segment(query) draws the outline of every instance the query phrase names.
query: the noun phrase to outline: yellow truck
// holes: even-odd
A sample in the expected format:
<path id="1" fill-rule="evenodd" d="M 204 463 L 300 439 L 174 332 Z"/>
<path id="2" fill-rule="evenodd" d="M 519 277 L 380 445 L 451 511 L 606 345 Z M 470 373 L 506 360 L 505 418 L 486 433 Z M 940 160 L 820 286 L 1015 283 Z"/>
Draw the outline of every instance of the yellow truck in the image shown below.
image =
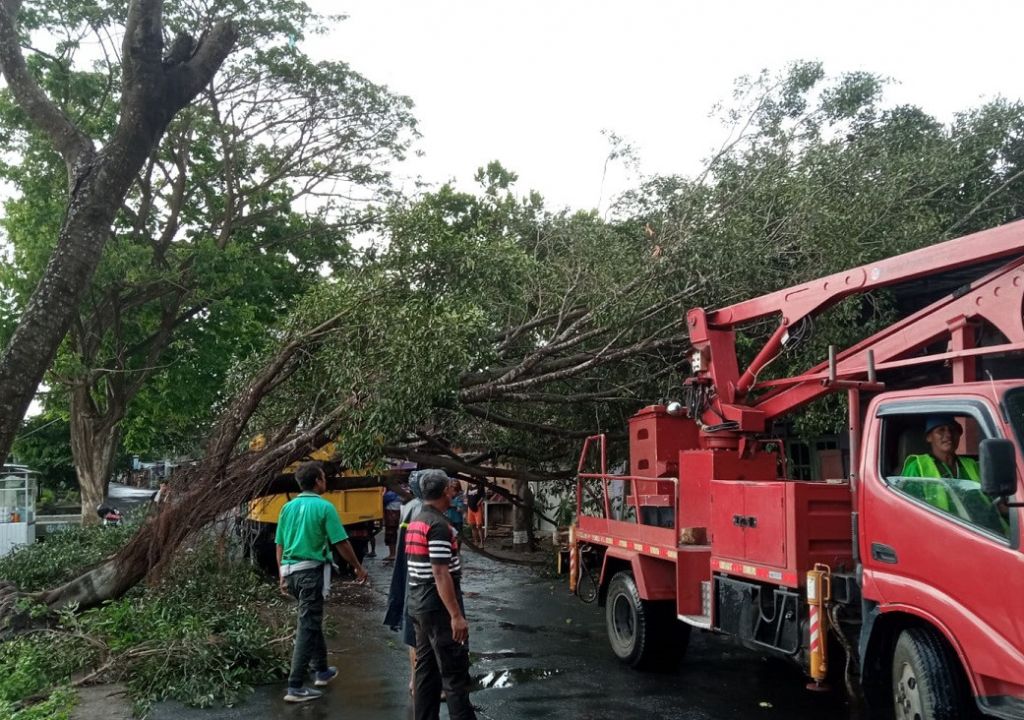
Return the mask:
<path id="1" fill-rule="evenodd" d="M 323 461 L 329 490 L 322 496 L 335 506 L 358 558 L 361 562 L 367 551 L 370 539 L 383 525 L 383 494 L 386 490 L 382 485 L 353 489 L 338 489 L 341 482 L 374 477 L 364 469 L 341 469 L 336 460 L 337 454 L 333 441 L 310 454 L 308 460 Z M 245 523 L 249 547 L 258 565 L 272 574 L 277 573 L 274 543 L 277 521 L 284 504 L 301 492 L 293 476 L 299 462 L 289 466 L 256 497 L 248 503 L 245 514 Z M 250 445 L 255 449 L 259 449 L 260 438 L 256 438 Z M 344 567 L 344 562 L 336 556 L 336 560 Z"/>

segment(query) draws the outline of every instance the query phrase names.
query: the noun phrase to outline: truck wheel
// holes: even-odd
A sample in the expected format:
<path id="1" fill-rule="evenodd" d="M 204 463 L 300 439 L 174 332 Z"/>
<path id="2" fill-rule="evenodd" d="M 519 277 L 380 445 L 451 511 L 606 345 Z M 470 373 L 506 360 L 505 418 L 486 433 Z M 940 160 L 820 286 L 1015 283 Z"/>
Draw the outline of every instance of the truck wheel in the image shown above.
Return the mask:
<path id="1" fill-rule="evenodd" d="M 655 602 L 642 600 L 632 575 L 629 571 L 620 571 L 612 579 L 609 585 L 606 604 L 606 624 L 610 644 L 615 655 L 626 664 L 637 669 L 668 669 L 683 656 L 689 639 L 689 627 L 679 622 L 675 617 L 672 602 Z"/>
<path id="2" fill-rule="evenodd" d="M 360 563 L 362 563 L 368 550 L 368 538 L 355 538 L 350 540 L 353 550 Z"/>
<path id="3" fill-rule="evenodd" d="M 895 646 L 892 667 L 892 688 L 896 720 L 959 720 L 973 716 L 973 704 L 969 704 L 966 685 L 956 659 L 933 630 L 922 628 L 911 628 L 902 632 Z"/>
<path id="4" fill-rule="evenodd" d="M 269 578 L 277 578 L 278 574 L 274 536 L 276 525 L 249 521 L 243 528 L 245 546 L 252 563 Z"/>
<path id="5" fill-rule="evenodd" d="M 360 537 L 354 538 L 350 537 L 349 542 L 359 562 L 362 563 L 368 550 L 368 539 Z M 340 571 L 342 577 L 354 576 L 355 571 L 349 563 L 343 559 L 336 549 L 332 548 L 332 553 L 334 560 Z"/>

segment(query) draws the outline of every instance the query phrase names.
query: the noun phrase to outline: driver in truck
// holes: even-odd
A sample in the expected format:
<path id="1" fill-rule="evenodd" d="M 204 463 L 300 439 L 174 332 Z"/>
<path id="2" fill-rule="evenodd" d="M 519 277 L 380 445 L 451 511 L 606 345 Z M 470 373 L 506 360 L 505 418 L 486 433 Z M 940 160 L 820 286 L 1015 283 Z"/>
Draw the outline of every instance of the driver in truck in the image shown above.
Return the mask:
<path id="1" fill-rule="evenodd" d="M 963 433 L 963 428 L 952 415 L 931 415 L 926 418 L 924 427 L 925 439 L 930 449 L 929 453 L 907 456 L 902 474 L 905 477 L 963 479 L 979 482 L 980 477 L 977 462 L 972 458 L 957 455 L 956 451 Z M 942 487 L 936 484 L 926 484 L 925 489 L 925 499 L 928 503 L 947 511 L 951 510 L 949 499 Z"/>
<path id="2" fill-rule="evenodd" d="M 1008 534 L 1007 509 L 1002 503 L 993 505 L 992 500 L 981 493 L 979 464 L 976 460 L 956 453 L 964 429 L 952 415 L 930 415 L 925 418 L 925 439 L 929 447 L 929 453 L 907 456 L 901 476 L 908 478 L 934 479 L 939 482 L 923 482 L 919 488 L 904 487 L 909 491 L 913 489 L 919 491 L 912 493 L 938 509 L 979 525 L 1004 536 Z"/>

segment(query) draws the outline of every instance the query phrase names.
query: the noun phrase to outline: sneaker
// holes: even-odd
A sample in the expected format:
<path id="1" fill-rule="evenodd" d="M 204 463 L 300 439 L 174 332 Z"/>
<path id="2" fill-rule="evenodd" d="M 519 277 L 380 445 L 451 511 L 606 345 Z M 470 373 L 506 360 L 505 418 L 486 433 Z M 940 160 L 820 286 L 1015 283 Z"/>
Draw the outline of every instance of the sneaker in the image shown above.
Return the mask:
<path id="1" fill-rule="evenodd" d="M 365 557 L 369 557 L 371 558 L 376 557 L 376 553 L 374 551 L 370 551 L 365 554 Z"/>
<path id="2" fill-rule="evenodd" d="M 302 687 L 298 688 L 288 688 L 287 692 L 283 699 L 287 702 L 299 703 L 317 699 L 321 697 L 323 693 L 314 689 Z"/>
<path id="3" fill-rule="evenodd" d="M 319 687 L 325 686 L 333 680 L 338 674 L 337 667 L 331 666 L 328 669 L 322 672 L 316 672 L 314 684 Z"/>

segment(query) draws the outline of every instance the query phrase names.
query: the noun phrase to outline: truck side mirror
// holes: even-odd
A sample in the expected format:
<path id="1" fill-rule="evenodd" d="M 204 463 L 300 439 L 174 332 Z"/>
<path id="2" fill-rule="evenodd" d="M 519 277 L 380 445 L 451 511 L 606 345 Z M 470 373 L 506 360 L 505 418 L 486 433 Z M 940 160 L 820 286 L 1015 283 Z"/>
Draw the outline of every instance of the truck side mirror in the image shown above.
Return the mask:
<path id="1" fill-rule="evenodd" d="M 998 438 L 990 438 L 981 441 L 979 449 L 981 488 L 984 493 L 991 497 L 1007 497 L 1015 494 L 1017 490 L 1017 479 L 1016 456 L 1014 444 L 1010 440 Z"/>

